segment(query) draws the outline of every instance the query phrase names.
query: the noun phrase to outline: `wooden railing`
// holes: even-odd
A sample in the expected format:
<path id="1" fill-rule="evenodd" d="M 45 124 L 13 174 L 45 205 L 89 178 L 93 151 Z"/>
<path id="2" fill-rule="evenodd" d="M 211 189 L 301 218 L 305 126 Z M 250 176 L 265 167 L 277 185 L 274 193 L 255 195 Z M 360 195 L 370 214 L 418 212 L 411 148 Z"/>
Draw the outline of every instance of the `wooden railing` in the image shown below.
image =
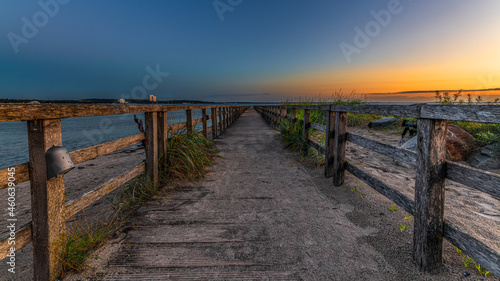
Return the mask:
<path id="1" fill-rule="evenodd" d="M 344 183 L 344 175 L 346 170 L 379 192 L 414 216 L 413 256 L 421 270 L 430 270 L 442 264 L 443 237 L 448 240 L 486 268 L 496 276 L 500 276 L 500 254 L 469 234 L 444 220 L 444 195 L 446 178 L 479 190 L 496 197 L 500 197 L 500 175 L 452 162 L 446 161 L 445 139 L 448 120 L 494 123 L 500 124 L 500 106 L 490 105 L 433 105 L 425 104 L 403 105 L 324 105 L 302 106 L 293 105 L 264 107 L 256 107 L 257 111 L 275 127 L 284 118 L 290 119 L 294 125 L 297 121 L 297 109 L 304 110 L 303 129 L 303 136 L 308 143 L 325 156 L 325 175 L 333 178 L 334 185 L 339 186 Z M 417 118 L 418 142 L 416 152 L 385 144 L 347 132 L 347 112 Z M 414 201 L 347 161 L 345 155 L 347 141 L 348 141 L 416 167 L 415 197 Z M 325 147 L 309 139 L 309 128 L 326 132 Z M 310 110 L 326 111 L 326 125 L 310 123 Z M 292 115 L 288 115 L 289 110 Z"/>
<path id="2" fill-rule="evenodd" d="M 31 105 L 0 105 L 0 122 L 13 121 L 27 121 L 29 152 L 29 162 L 0 170 L 0 179 L 8 179 L 10 169 L 15 168 L 15 185 L 30 180 L 32 222 L 15 230 L 16 251 L 33 241 L 33 263 L 35 280 L 55 280 L 60 273 L 61 266 L 59 258 L 61 239 L 66 230 L 66 221 L 91 204 L 135 177 L 145 172 L 154 185 L 158 186 L 158 156 L 166 150 L 169 132 L 185 128 L 191 132 L 196 124 L 202 123 L 202 134 L 208 138 L 209 134 L 208 120 L 212 118 L 211 134 L 214 139 L 218 136 L 248 108 L 247 106 L 228 106 L 224 105 L 194 106 L 134 105 L 53 105 L 49 104 Z M 71 157 L 75 165 L 130 146 L 146 140 L 146 158 L 144 163 L 113 179 L 72 201 L 65 202 L 65 194 L 64 175 L 47 180 L 47 172 L 45 156 L 47 150 L 54 145 L 62 146 L 61 118 L 108 115 L 125 114 L 129 113 L 145 113 L 145 132 L 120 139 L 70 152 Z M 167 112 L 178 111 L 186 111 L 186 123 L 167 125 Z M 12 251 L 8 239 L 12 236 L 8 234 L 0 239 L 0 259 L 6 258 Z M 193 121 L 193 110 L 202 110 L 202 117 Z M 10 188 L 6 180 L 0 184 L 0 189 Z M 211 115 L 206 114 L 210 107 Z"/>

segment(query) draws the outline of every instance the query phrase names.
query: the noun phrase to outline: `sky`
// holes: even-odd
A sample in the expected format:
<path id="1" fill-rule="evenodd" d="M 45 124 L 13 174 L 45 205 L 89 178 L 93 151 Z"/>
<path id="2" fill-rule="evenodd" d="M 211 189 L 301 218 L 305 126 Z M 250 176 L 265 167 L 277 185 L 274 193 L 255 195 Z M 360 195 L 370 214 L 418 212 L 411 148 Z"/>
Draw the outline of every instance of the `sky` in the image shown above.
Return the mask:
<path id="1" fill-rule="evenodd" d="M 380 0 L 335 1 L 331 0 L 123 0 L 0 0 L 0 98 L 48 99 L 125 98 L 145 98 L 152 93 L 160 100 L 191 99 L 207 101 L 277 101 L 299 97 L 327 97 L 338 91 L 363 95 L 370 101 L 432 101 L 435 90 L 472 90 L 500 88 L 500 1 L 496 0 Z M 482 95 L 486 100 L 496 98 L 500 91 L 471 92 Z"/>

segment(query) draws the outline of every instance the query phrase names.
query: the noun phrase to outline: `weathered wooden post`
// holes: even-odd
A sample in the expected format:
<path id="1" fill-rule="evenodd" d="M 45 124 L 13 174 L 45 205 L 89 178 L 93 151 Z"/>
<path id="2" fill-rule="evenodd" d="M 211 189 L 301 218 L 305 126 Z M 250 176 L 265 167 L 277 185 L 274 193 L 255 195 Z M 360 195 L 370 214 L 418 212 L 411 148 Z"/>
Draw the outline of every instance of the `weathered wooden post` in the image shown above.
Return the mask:
<path id="1" fill-rule="evenodd" d="M 211 112 L 212 128 L 212 136 L 214 140 L 216 138 L 218 134 L 217 133 L 217 108 L 215 107 L 213 108 L 211 108 Z"/>
<path id="2" fill-rule="evenodd" d="M 303 152 L 305 153 L 307 150 L 309 146 L 309 133 L 311 125 L 310 122 L 310 110 L 308 109 L 304 109 L 304 115 L 303 134 L 303 138 L 304 144 L 302 148 Z"/>
<path id="3" fill-rule="evenodd" d="M 415 188 L 414 239 L 414 258 L 421 270 L 431 270 L 440 266 L 442 262 L 444 219 L 445 182 L 446 168 L 446 149 L 445 145 L 446 141 L 448 121 L 442 120 L 418 119 L 417 124 L 417 162 Z"/>
<path id="4" fill-rule="evenodd" d="M 61 119 L 51 119 L 45 120 L 28 121 L 29 167 L 29 175 L 31 194 L 32 226 L 34 280 L 56 280 L 62 269 L 60 255 L 64 246 L 65 222 L 65 201 L 64 178 L 63 174 L 48 180 L 47 177 L 46 154 L 47 150 L 53 146 L 62 146 L 61 123 Z"/>
<path id="5" fill-rule="evenodd" d="M 222 134 L 224 130 L 223 126 L 223 122 L 222 107 L 219 107 L 219 129 L 220 127 L 219 135 L 221 135 Z"/>
<path id="6" fill-rule="evenodd" d="M 208 109 L 204 108 L 202 110 L 202 116 L 203 132 L 203 136 L 208 139 L 208 130 L 207 119 L 208 121 L 207 114 L 207 110 Z"/>
<path id="7" fill-rule="evenodd" d="M 159 164 L 163 167 L 166 166 L 167 161 L 167 157 L 166 152 L 167 154 L 168 132 L 168 126 L 167 121 L 168 111 L 162 111 L 158 112 L 158 123 L 157 127 L 158 131 L 157 133 L 158 139 L 158 151 L 159 157 L 163 155 L 163 163 Z"/>
<path id="8" fill-rule="evenodd" d="M 326 150 L 325 155 L 325 177 L 329 178 L 334 175 L 334 170 L 335 148 L 335 112 L 327 110 L 326 113 L 326 132 L 325 137 L 326 135 L 325 146 Z"/>
<path id="9" fill-rule="evenodd" d="M 157 142 L 158 138 L 157 123 L 158 116 L 157 112 L 145 112 L 145 123 L 146 145 L 146 176 L 150 179 L 152 184 L 157 187 L 159 182 L 158 177 L 158 147 Z"/>
<path id="10" fill-rule="evenodd" d="M 292 133 L 295 129 L 297 121 L 297 108 L 292 108 L 292 125 L 291 130 L 293 131 L 291 131 Z"/>
<path id="11" fill-rule="evenodd" d="M 228 126 L 228 114 L 227 116 L 228 109 L 229 108 L 225 107 L 223 109 L 223 115 L 224 127 L 224 131 Z"/>
<path id="12" fill-rule="evenodd" d="M 189 110 L 186 110 L 186 124 L 188 134 L 193 132 L 193 112 L 190 108 Z"/>
<path id="13" fill-rule="evenodd" d="M 335 112 L 335 118 L 334 141 L 334 163 L 333 178 L 334 186 L 339 186 L 344 183 L 345 171 L 345 154 L 346 144 L 347 122 L 347 112 Z"/>

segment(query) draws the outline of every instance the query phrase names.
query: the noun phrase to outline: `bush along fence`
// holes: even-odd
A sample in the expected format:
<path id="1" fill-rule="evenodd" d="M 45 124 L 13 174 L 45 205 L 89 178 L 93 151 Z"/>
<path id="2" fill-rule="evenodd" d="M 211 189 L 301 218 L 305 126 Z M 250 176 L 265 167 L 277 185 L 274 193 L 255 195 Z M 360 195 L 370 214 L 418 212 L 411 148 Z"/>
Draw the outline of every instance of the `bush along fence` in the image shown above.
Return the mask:
<path id="1" fill-rule="evenodd" d="M 143 173 L 150 179 L 154 186 L 159 186 L 158 166 L 159 156 L 166 150 L 169 132 L 185 128 L 192 132 L 195 125 L 202 123 L 202 134 L 208 138 L 210 130 L 213 138 L 218 136 L 249 107 L 243 106 L 229 106 L 223 105 L 193 106 L 143 105 L 20 105 L 0 105 L 0 122 L 15 121 L 27 121 L 29 153 L 29 162 L 15 166 L 15 185 L 30 180 L 32 221 L 15 231 L 16 251 L 33 241 L 33 267 L 35 280 L 56 280 L 61 271 L 61 262 L 59 256 L 62 246 L 61 240 L 66 231 L 66 221 L 76 214 L 107 194 Z M 90 191 L 79 198 L 65 203 L 65 188 L 63 175 L 48 179 L 47 173 L 46 152 L 53 146 L 62 146 L 61 118 L 126 114 L 131 113 L 145 113 L 145 132 L 70 152 L 69 154 L 75 165 L 145 141 L 146 158 L 144 163 Z M 167 111 L 185 111 L 187 121 L 183 123 L 167 125 Z M 0 259 L 4 259 L 12 252 L 8 234 L 0 239 Z M 0 178 L 9 179 L 10 167 L 0 170 Z M 193 120 L 193 110 L 202 110 L 202 118 Z M 0 189 L 10 188 L 8 183 L 1 183 Z M 208 128 L 208 119 L 212 119 L 212 126 Z M 207 109 L 211 109 L 211 115 L 207 115 Z"/>
<path id="2" fill-rule="evenodd" d="M 292 119 L 292 129 L 297 125 L 297 110 L 304 110 L 303 137 L 307 143 L 325 156 L 325 175 L 333 178 L 334 187 L 344 184 L 344 175 L 346 170 L 379 192 L 414 216 L 413 257 L 421 270 L 431 270 L 442 265 L 443 238 L 445 238 L 494 274 L 500 277 L 500 254 L 474 237 L 444 220 L 444 195 L 446 178 L 500 198 L 500 175 L 486 171 L 447 161 L 445 143 L 448 120 L 490 123 L 500 124 L 500 106 L 490 105 L 429 105 L 425 104 L 405 105 L 367 105 L 322 105 L 302 106 L 296 105 L 256 107 L 257 111 L 270 123 L 276 127 L 282 119 Z M 385 144 L 347 132 L 347 112 L 374 114 L 387 116 L 410 117 L 417 118 L 417 152 L 408 150 Z M 345 153 L 347 141 L 416 167 L 415 197 L 414 201 L 347 161 Z M 308 139 L 310 127 L 326 133 L 325 147 Z M 326 115 L 326 126 L 310 122 L 310 110 L 324 111 Z"/>

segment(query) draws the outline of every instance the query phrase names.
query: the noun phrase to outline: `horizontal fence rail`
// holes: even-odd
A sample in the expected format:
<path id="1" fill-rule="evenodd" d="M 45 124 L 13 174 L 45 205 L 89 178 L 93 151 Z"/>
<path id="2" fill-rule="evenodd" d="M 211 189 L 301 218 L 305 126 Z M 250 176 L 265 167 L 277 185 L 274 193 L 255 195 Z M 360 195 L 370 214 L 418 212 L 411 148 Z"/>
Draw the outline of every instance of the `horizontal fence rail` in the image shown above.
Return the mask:
<path id="1" fill-rule="evenodd" d="M 445 160 L 445 150 L 446 128 L 448 120 L 500 124 L 500 105 L 461 105 L 413 104 L 396 105 L 390 104 L 366 104 L 364 105 L 314 105 L 302 106 L 296 105 L 262 106 L 255 109 L 272 125 L 276 128 L 281 120 L 290 119 L 293 129 L 298 122 L 296 110 L 303 110 L 304 116 L 302 123 L 302 136 L 309 145 L 325 156 L 325 175 L 333 178 L 334 186 L 340 186 L 344 181 L 344 174 L 346 170 L 414 216 L 415 220 L 413 257 L 421 270 L 429 270 L 439 267 L 442 263 L 442 238 L 445 238 L 494 274 L 500 277 L 500 254 L 469 234 L 444 221 L 444 185 L 446 178 L 500 198 L 500 175 Z M 417 152 L 389 145 L 346 132 L 347 112 L 417 118 L 418 134 Z M 349 162 L 345 158 L 345 142 L 348 141 L 417 168 L 414 201 Z M 310 110 L 324 111 L 326 115 L 326 125 L 309 122 Z M 310 128 L 326 133 L 325 147 L 309 139 Z"/>
<path id="2" fill-rule="evenodd" d="M 216 138 L 244 112 L 250 107 L 246 106 L 222 105 L 191 106 L 147 105 L 83 105 L 65 104 L 59 105 L 47 104 L 37 105 L 15 104 L 1 104 L 0 109 L 0 122 L 15 121 L 27 121 L 30 158 L 29 162 L 0 170 L 0 176 L 8 178 L 10 168 L 15 168 L 15 185 L 30 180 L 31 198 L 32 222 L 20 227 L 14 233 L 9 233 L 0 239 L 0 259 L 6 258 L 11 252 L 10 237 L 15 234 L 16 244 L 16 251 L 33 241 L 33 263 L 35 280 L 56 280 L 60 273 L 59 248 L 54 246 L 61 238 L 65 231 L 65 221 L 93 203 L 134 178 L 144 173 L 157 187 L 158 177 L 159 155 L 165 152 L 170 132 L 180 130 L 193 131 L 195 125 L 202 123 L 202 133 L 207 139 L 211 130 L 211 138 Z M 45 152 L 54 145 L 62 145 L 61 134 L 61 118 L 126 114 L 130 113 L 145 113 L 145 132 L 70 152 L 70 157 L 75 165 L 145 141 L 146 145 L 146 158 L 144 163 L 114 178 L 71 201 L 65 203 L 64 194 L 64 176 L 61 175 L 48 180 L 46 174 Z M 177 124 L 167 124 L 167 112 L 186 111 L 186 122 Z M 193 119 L 193 110 L 202 110 L 202 118 Z M 8 183 L 1 183 L 0 190 L 9 188 Z M 212 120 L 212 126 L 208 127 L 208 120 Z M 209 108 L 212 114 L 206 115 Z"/>

